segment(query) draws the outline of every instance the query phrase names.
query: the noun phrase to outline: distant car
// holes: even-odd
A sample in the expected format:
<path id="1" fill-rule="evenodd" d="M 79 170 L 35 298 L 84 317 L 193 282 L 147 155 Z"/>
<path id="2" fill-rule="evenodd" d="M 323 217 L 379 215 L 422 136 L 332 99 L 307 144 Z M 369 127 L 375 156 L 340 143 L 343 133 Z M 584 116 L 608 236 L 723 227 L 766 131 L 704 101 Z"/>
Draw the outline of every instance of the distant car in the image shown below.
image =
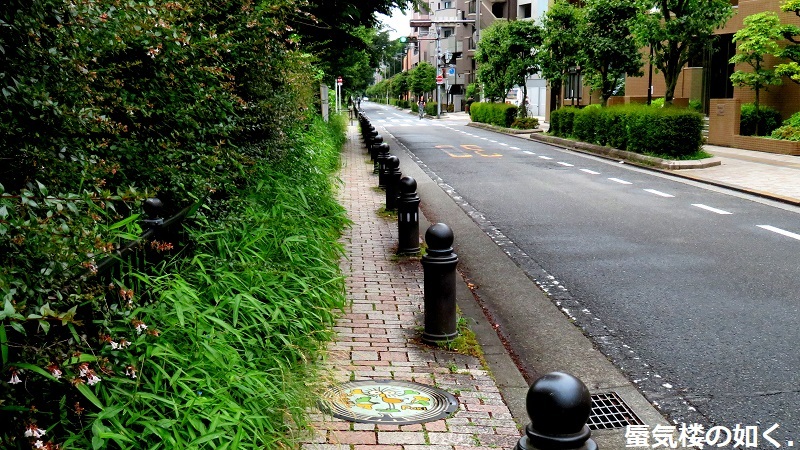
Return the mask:
<path id="1" fill-rule="evenodd" d="M 362 98 L 362 101 L 369 101 L 369 98 L 365 96 Z"/>

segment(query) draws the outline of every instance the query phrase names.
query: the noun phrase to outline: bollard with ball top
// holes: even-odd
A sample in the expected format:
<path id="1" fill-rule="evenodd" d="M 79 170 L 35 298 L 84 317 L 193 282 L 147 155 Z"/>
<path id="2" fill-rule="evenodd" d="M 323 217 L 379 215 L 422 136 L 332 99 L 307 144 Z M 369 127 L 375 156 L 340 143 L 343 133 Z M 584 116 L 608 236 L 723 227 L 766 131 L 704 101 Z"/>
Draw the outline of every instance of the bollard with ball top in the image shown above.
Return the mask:
<path id="1" fill-rule="evenodd" d="M 388 144 L 382 144 L 378 146 L 378 152 L 376 160 L 378 171 L 378 187 L 384 189 L 385 189 L 386 185 L 385 174 L 385 163 L 386 159 L 390 156 L 389 151 L 390 149 Z"/>
<path id="2" fill-rule="evenodd" d="M 398 247 L 397 254 L 402 255 L 416 255 L 420 253 L 419 238 L 419 210 L 420 198 L 416 193 L 417 184 L 413 177 L 405 176 L 400 179 L 398 183 L 398 188 L 399 192 L 397 201 L 398 219 Z"/>
<path id="3" fill-rule="evenodd" d="M 385 177 L 386 181 L 385 198 L 385 210 L 390 211 L 397 210 L 399 181 L 401 177 L 401 172 L 399 169 L 399 158 L 394 155 L 390 155 L 385 162 L 386 172 Z"/>
<path id="4" fill-rule="evenodd" d="M 379 150 L 380 145 L 384 144 L 382 135 L 378 134 L 378 135 L 374 136 L 368 148 L 368 150 L 370 157 L 373 162 L 376 160 Z"/>
<path id="5" fill-rule="evenodd" d="M 598 446 L 591 438 L 591 431 L 586 424 L 590 414 L 592 403 L 589 390 L 581 380 L 569 374 L 558 372 L 552 372 L 541 377 L 530 386 L 526 398 L 526 409 L 531 421 L 525 428 L 525 435 L 520 438 L 514 450 L 559 450 L 563 449 L 580 450 L 597 450 Z"/>
<path id="6" fill-rule="evenodd" d="M 423 342 L 434 345 L 451 341 L 457 337 L 456 292 L 456 266 L 458 262 L 458 257 L 453 251 L 452 245 L 454 240 L 453 233 L 449 226 L 443 223 L 436 223 L 429 227 L 425 235 L 425 241 L 427 245 L 427 252 L 422 258 L 424 285 L 424 331 L 422 337 Z"/>

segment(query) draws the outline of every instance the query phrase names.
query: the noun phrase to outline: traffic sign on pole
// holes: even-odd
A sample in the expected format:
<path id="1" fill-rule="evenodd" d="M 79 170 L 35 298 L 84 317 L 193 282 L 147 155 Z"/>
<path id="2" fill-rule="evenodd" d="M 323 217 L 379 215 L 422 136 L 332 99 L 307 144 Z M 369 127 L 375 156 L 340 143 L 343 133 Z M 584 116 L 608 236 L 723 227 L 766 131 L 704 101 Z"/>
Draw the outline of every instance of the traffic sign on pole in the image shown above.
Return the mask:
<path id="1" fill-rule="evenodd" d="M 444 80 L 442 75 L 437 75 L 436 79 L 436 83 L 441 85 L 442 84 L 444 83 Z"/>

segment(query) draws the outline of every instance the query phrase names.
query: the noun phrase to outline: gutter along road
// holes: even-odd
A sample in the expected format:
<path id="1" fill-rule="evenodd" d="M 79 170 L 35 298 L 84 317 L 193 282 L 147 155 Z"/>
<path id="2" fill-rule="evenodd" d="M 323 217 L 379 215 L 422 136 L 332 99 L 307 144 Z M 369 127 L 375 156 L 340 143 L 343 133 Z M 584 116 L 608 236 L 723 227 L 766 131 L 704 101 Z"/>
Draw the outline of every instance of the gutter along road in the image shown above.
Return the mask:
<path id="1" fill-rule="evenodd" d="M 759 433 L 776 423 L 780 427 L 770 434 L 784 445 L 800 440 L 800 352 L 796 351 L 800 336 L 800 208 L 518 138 L 466 126 L 465 121 L 420 119 L 395 109 L 368 103 L 363 108 L 376 127 L 383 128 L 402 144 L 472 217 L 587 335 L 597 347 L 655 404 L 676 423 L 698 423 L 704 426 L 759 426 Z M 535 313 L 509 299 L 486 305 L 516 354 L 523 371 L 537 374 L 535 351 L 524 341 L 530 330 L 519 329 L 515 317 Z M 477 274 L 482 269 L 474 260 L 464 271 Z M 456 233 L 457 252 L 470 251 Z M 392 154 L 404 151 L 392 144 Z M 774 448 L 760 440 L 760 448 Z"/>

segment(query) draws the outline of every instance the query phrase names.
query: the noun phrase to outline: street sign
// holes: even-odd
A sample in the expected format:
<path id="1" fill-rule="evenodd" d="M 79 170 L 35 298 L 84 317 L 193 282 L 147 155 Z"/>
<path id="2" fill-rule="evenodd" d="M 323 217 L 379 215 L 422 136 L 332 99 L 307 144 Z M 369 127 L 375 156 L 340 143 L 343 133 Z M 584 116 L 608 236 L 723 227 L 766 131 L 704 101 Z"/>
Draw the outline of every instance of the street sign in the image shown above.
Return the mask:
<path id="1" fill-rule="evenodd" d="M 436 83 L 438 84 L 442 84 L 444 83 L 444 79 L 443 79 L 442 75 L 437 75 L 436 79 Z"/>
<path id="2" fill-rule="evenodd" d="M 450 67 L 449 69 L 448 67 L 448 76 L 452 76 L 456 74 L 456 69 L 454 67 Z"/>
<path id="3" fill-rule="evenodd" d="M 343 81 L 342 77 L 337 77 L 337 85 L 339 86 L 343 85 Z"/>

